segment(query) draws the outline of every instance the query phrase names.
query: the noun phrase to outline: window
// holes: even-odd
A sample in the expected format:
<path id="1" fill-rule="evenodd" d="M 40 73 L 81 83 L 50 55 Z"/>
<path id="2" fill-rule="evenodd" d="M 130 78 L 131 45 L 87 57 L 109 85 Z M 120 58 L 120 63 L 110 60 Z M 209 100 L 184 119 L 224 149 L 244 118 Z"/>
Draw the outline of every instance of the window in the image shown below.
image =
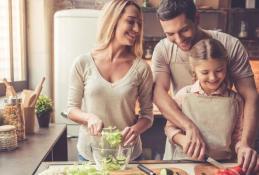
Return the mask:
<path id="1" fill-rule="evenodd" d="M 4 86 L 2 80 L 4 77 L 9 81 L 11 81 L 17 91 L 21 90 L 27 86 L 26 65 L 25 54 L 26 56 L 25 32 L 25 0 L 0 0 L 0 60 L 0 96 L 6 95 L 5 94 Z"/>

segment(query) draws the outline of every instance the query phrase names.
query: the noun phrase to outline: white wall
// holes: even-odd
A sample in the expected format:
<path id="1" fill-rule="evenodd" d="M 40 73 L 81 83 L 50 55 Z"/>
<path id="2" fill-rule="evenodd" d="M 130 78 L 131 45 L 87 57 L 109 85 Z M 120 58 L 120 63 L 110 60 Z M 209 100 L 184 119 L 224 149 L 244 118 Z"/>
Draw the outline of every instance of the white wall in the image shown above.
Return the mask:
<path id="1" fill-rule="evenodd" d="M 53 7 L 53 0 L 27 0 L 27 33 L 27 42 L 28 48 L 27 52 L 28 60 L 28 70 L 29 88 L 34 89 L 44 75 L 46 79 L 42 93 L 53 97 L 53 75 L 52 71 L 53 67 L 52 46 L 52 24 L 54 8 Z"/>

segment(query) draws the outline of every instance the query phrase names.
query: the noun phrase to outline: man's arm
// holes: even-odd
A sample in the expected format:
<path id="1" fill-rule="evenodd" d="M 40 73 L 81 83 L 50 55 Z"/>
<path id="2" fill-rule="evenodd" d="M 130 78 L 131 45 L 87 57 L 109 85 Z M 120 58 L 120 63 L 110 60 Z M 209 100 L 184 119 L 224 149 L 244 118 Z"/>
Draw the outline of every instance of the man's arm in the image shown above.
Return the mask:
<path id="1" fill-rule="evenodd" d="M 162 72 L 156 72 L 154 78 L 155 81 L 154 86 L 154 102 L 157 106 L 165 118 L 176 125 L 178 127 L 185 131 L 186 135 L 186 139 L 190 141 L 189 148 L 186 150 L 191 149 L 189 151 L 191 152 L 198 149 L 200 150 L 200 155 L 198 159 L 201 160 L 203 159 L 205 152 L 205 142 L 204 142 L 199 130 L 195 124 L 186 116 L 182 113 L 176 102 L 172 99 L 168 93 L 168 92 L 170 88 L 170 76 L 168 73 Z"/>
<path id="2" fill-rule="evenodd" d="M 159 73 L 155 73 L 155 78 L 154 76 L 155 81 L 154 86 L 154 94 L 153 99 L 154 97 L 154 102 L 157 106 L 166 119 L 173 123 L 178 127 L 184 130 L 189 127 L 191 126 L 186 126 L 192 124 L 191 120 L 182 113 L 177 104 L 170 96 L 168 93 L 170 89 L 170 75 L 164 72 L 157 72 Z"/>
<path id="3" fill-rule="evenodd" d="M 154 88 L 154 94 L 153 99 L 154 97 L 154 102 L 157 106 L 166 119 L 173 123 L 179 128 L 180 128 L 185 131 L 189 129 L 192 129 L 197 128 L 194 124 L 188 117 L 183 114 L 177 104 L 173 99 L 168 93 L 170 89 L 170 75 L 164 72 L 156 72 L 158 73 L 155 73 L 154 81 L 155 79 Z"/>
<path id="4" fill-rule="evenodd" d="M 244 116 L 243 129 L 242 133 L 241 140 L 237 146 L 236 147 L 237 154 L 238 158 L 238 163 L 243 166 L 242 167 L 243 170 L 246 171 L 246 174 L 249 174 L 253 171 L 257 171 L 259 167 L 259 164 L 256 151 L 253 149 L 256 136 L 257 125 L 258 119 L 258 93 L 257 93 L 254 79 L 251 75 L 251 77 L 243 78 L 235 82 L 235 86 L 238 91 L 240 94 L 244 99 Z"/>
<path id="5" fill-rule="evenodd" d="M 241 143 L 246 144 L 252 147 L 253 147 L 255 141 L 256 135 L 257 126 L 258 114 L 258 94 L 256 88 L 255 82 L 253 77 L 248 77 L 246 78 L 242 78 L 235 82 L 235 86 L 238 92 L 244 99 L 244 117 L 243 130 L 242 134 Z"/>

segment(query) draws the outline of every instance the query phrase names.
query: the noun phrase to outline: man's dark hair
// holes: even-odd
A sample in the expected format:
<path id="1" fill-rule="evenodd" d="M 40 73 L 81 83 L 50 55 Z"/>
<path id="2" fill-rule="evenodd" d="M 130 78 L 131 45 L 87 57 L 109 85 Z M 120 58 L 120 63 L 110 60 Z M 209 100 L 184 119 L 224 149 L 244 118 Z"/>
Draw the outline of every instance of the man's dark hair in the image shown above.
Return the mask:
<path id="1" fill-rule="evenodd" d="M 196 11 L 196 7 L 193 1 L 194 0 L 161 0 L 160 4 L 157 10 L 157 14 L 159 19 L 163 21 L 166 21 L 174 18 L 182 14 L 185 14 L 187 18 L 193 21 L 193 22 L 195 21 Z"/>

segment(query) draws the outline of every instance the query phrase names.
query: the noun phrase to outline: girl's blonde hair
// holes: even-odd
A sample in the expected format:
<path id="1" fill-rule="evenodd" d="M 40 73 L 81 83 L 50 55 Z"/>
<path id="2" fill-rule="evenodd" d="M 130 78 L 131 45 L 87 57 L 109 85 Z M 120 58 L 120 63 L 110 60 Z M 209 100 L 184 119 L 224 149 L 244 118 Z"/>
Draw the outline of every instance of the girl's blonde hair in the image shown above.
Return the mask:
<path id="1" fill-rule="evenodd" d="M 141 20 L 143 20 L 143 15 L 141 9 L 138 5 L 137 3 L 132 0 L 112 0 L 107 3 L 103 6 L 102 13 L 99 19 L 99 22 L 97 34 L 97 45 L 96 50 L 102 50 L 107 48 L 112 41 L 115 35 L 117 24 L 120 18 L 124 12 L 125 8 L 130 5 L 133 5 L 139 10 L 140 14 Z M 143 51 L 142 45 L 143 35 L 143 28 L 141 23 L 140 30 L 140 34 L 137 38 L 133 46 L 130 47 L 130 49 L 135 56 L 138 57 L 142 57 Z"/>
<path id="2" fill-rule="evenodd" d="M 220 41 L 217 40 L 212 38 L 207 38 L 209 39 L 203 39 L 196 43 L 192 48 L 190 52 L 190 58 L 191 64 L 193 60 L 194 61 L 204 60 L 213 59 L 223 60 L 227 61 L 227 52 L 223 45 L 222 45 Z"/>
<path id="3" fill-rule="evenodd" d="M 227 62 L 228 58 L 227 50 L 225 48 L 220 41 L 217 40 L 212 38 L 207 38 L 209 39 L 203 39 L 198 42 L 194 45 L 190 51 L 190 63 L 193 70 L 196 64 L 197 66 L 198 62 L 198 61 L 203 60 L 213 59 Z M 194 71 L 193 74 L 193 80 L 196 81 L 196 76 Z"/>

